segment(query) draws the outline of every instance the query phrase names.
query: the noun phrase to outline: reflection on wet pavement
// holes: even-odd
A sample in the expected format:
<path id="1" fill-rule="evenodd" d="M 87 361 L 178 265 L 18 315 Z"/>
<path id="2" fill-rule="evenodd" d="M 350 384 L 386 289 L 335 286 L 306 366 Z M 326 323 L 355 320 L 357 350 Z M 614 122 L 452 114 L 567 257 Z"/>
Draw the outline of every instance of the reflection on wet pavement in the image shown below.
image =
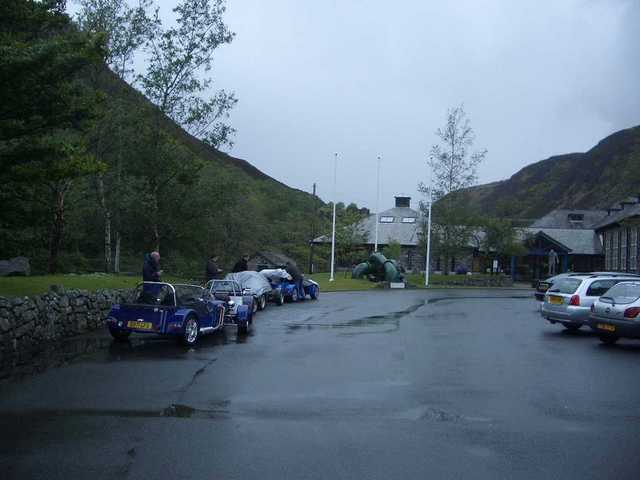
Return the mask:
<path id="1" fill-rule="evenodd" d="M 187 359 L 188 354 L 197 353 L 203 353 L 212 348 L 233 343 L 241 344 L 248 342 L 253 333 L 238 335 L 223 330 L 210 335 L 203 336 L 199 341 L 197 347 L 187 347 L 181 344 L 177 339 L 157 336 L 133 336 L 125 341 L 116 341 L 109 336 L 99 331 L 66 339 L 59 342 L 53 342 L 27 362 L 16 367 L 11 376 L 0 381 L 17 381 L 34 374 L 42 373 L 48 369 L 62 366 L 85 360 L 101 362 L 136 361 L 158 360 L 162 361 Z M 189 360 L 198 359 L 205 361 L 210 359 L 189 356 Z"/>

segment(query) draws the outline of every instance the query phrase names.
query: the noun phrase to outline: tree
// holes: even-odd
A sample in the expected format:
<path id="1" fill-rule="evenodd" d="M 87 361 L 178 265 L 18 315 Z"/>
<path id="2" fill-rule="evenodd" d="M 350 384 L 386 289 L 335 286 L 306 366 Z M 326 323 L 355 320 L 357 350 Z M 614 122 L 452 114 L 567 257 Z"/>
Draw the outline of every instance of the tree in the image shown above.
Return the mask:
<path id="1" fill-rule="evenodd" d="M 367 241 L 367 233 L 361 228 L 360 223 L 363 219 L 363 215 L 354 203 L 345 208 L 341 202 L 336 205 L 336 253 L 338 264 L 350 266 L 355 263 L 362 255 L 362 245 Z"/>
<path id="2" fill-rule="evenodd" d="M 78 24 L 83 31 L 103 36 L 106 43 L 102 64 L 96 66 L 93 77 L 93 87 L 103 91 L 109 89 L 110 79 L 105 77 L 104 64 L 108 66 L 122 81 L 126 81 L 133 72 L 131 65 L 135 52 L 146 43 L 157 24 L 149 14 L 152 0 L 139 0 L 136 8 L 132 7 L 124 0 L 80 0 L 80 10 L 77 16 Z M 120 220 L 120 194 L 118 190 L 123 183 L 123 170 L 122 159 L 126 134 L 124 127 L 135 113 L 126 111 L 127 107 L 119 100 L 106 102 L 100 121 L 96 123 L 90 137 L 91 148 L 95 156 L 109 167 L 106 171 L 98 173 L 95 178 L 96 192 L 104 221 L 104 268 L 108 273 L 112 268 L 112 222 L 114 215 Z M 120 271 L 121 230 L 118 226 L 120 222 L 116 221 L 115 236 L 116 245 L 113 266 L 115 273 Z"/>
<path id="3" fill-rule="evenodd" d="M 204 94 L 211 84 L 211 78 L 200 79 L 200 74 L 210 72 L 214 52 L 219 46 L 232 41 L 234 34 L 229 31 L 222 18 L 226 9 L 224 0 L 182 0 L 173 10 L 177 16 L 175 26 L 165 29 L 158 24 L 157 30 L 148 43 L 149 62 L 145 74 L 137 76 L 143 90 L 149 100 L 157 107 L 151 138 L 152 152 L 150 162 L 154 167 L 146 172 L 147 185 L 151 200 L 152 226 L 155 247 L 159 250 L 160 240 L 160 196 L 162 189 L 184 172 L 184 163 L 176 160 L 169 148 L 162 148 L 163 135 L 162 128 L 163 116 L 168 116 L 195 136 L 215 147 L 231 143 L 232 128 L 225 123 L 229 111 L 236 102 L 234 95 L 221 90 L 206 99 Z M 194 164 L 194 170 L 200 168 Z"/>
<path id="4" fill-rule="evenodd" d="M 472 221 L 469 210 L 461 206 L 455 200 L 455 193 L 472 185 L 477 181 L 477 166 L 486 158 L 487 150 L 482 150 L 471 153 L 470 150 L 475 140 L 475 135 L 462 105 L 448 110 L 446 125 L 435 132 L 440 142 L 433 145 L 430 152 L 429 161 L 433 177 L 432 185 L 419 184 L 419 189 L 428 198 L 430 193 L 434 202 L 433 213 L 434 230 L 432 239 L 435 252 L 444 258 L 445 265 L 467 246 L 473 230 Z M 428 202 L 422 201 L 420 205 L 423 214 L 427 214 Z M 445 274 L 450 269 L 444 268 Z"/>
<path id="5" fill-rule="evenodd" d="M 23 0 L 8 0 L 0 5 L 0 122 L 0 156 L 3 160 L 2 181 L 12 185 L 11 190 L 19 199 L 28 203 L 46 202 L 47 221 L 50 225 L 48 237 L 48 272 L 55 273 L 58 266 L 58 256 L 64 234 L 67 193 L 76 179 L 99 169 L 100 165 L 87 151 L 83 133 L 95 118 L 95 104 L 98 99 L 82 80 L 82 72 L 99 61 L 103 49 L 100 39 L 74 30 L 64 12 L 64 1 L 54 0 L 39 2 Z"/>
<path id="6" fill-rule="evenodd" d="M 402 253 L 401 244 L 397 240 L 391 239 L 385 247 L 384 246 L 383 252 L 384 256 L 388 259 L 392 259 L 398 261 Z"/>
<path id="7" fill-rule="evenodd" d="M 509 219 L 488 217 L 481 220 L 483 236 L 481 243 L 481 248 L 489 258 L 505 261 L 508 257 L 524 255 L 527 250 L 521 237 L 518 229 L 514 228 L 512 223 Z"/>

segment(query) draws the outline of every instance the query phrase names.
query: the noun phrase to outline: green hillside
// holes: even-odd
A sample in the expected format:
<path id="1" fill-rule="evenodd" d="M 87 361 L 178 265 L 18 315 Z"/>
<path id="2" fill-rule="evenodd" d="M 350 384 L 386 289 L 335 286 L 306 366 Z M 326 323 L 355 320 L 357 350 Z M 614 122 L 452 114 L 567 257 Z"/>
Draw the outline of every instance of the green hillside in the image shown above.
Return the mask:
<path id="1" fill-rule="evenodd" d="M 55 248 L 56 272 L 99 271 L 105 269 L 105 250 L 120 258 L 120 271 L 140 271 L 142 255 L 159 245 L 165 272 L 190 276 L 201 274 L 207 257 L 214 252 L 221 257 L 221 266 L 228 269 L 241 254 L 270 249 L 284 252 L 306 266 L 313 227 L 322 232 L 329 224 L 329 213 L 324 203 L 308 193 L 290 187 L 258 170 L 250 162 L 230 156 L 195 138 L 159 110 L 144 95 L 114 74 L 104 63 L 103 36 L 79 31 L 64 12 L 64 2 L 36 3 L 26 0 L 11 0 L 0 8 L 0 72 L 4 80 L 0 88 L 0 155 L 3 167 L 0 173 L 0 259 L 21 255 L 29 257 L 34 274 L 51 270 L 52 244 Z M 110 231 L 110 243 L 104 240 Z"/>
<path id="2" fill-rule="evenodd" d="M 556 208 L 606 208 L 626 197 L 640 194 L 640 126 L 617 132 L 604 139 L 587 152 L 554 156 L 525 167 L 507 180 L 476 186 L 456 193 L 454 197 L 464 204 L 472 205 L 473 211 L 506 216 L 518 219 L 535 219 Z"/>

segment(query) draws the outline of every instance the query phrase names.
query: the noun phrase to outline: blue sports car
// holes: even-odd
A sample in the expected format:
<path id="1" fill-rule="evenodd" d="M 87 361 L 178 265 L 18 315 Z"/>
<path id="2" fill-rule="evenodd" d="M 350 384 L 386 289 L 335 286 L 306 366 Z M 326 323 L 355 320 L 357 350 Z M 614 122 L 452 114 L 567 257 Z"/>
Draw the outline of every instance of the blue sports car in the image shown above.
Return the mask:
<path id="1" fill-rule="evenodd" d="M 310 279 L 303 279 L 303 286 L 305 297 L 300 298 L 298 291 L 294 282 L 290 280 L 284 280 L 280 285 L 283 296 L 286 300 L 294 302 L 305 299 L 307 295 L 313 300 L 316 300 L 319 296 L 320 292 L 320 288 L 318 283 Z"/>
<path id="2" fill-rule="evenodd" d="M 236 305 L 232 299 L 224 300 L 217 298 L 210 290 L 194 285 L 184 285 L 159 282 L 144 282 L 136 288 L 131 303 L 113 304 L 106 323 L 111 335 L 118 340 L 127 339 L 131 333 L 152 333 L 180 338 L 187 345 L 195 344 L 200 335 L 214 332 L 228 325 L 236 325 L 239 332 L 246 332 L 252 322 L 252 312 L 250 307 L 245 305 Z"/>

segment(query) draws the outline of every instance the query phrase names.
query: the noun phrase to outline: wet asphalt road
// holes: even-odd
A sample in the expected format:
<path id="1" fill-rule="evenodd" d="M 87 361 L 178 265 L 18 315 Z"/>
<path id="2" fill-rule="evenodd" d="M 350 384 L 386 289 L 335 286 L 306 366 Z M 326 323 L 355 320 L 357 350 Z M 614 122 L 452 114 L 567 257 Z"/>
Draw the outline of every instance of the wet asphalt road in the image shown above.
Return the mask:
<path id="1" fill-rule="evenodd" d="M 604 347 L 588 332 L 572 334 L 542 321 L 528 291 L 443 290 L 325 294 L 319 301 L 269 308 L 259 314 L 252 335 L 238 338 L 233 330 L 203 338 L 197 347 L 189 351 L 169 340 L 138 336 L 129 344 L 114 344 L 103 332 L 70 341 L 88 352 L 66 364 L 23 379 L 0 384 L 0 478 L 93 479 L 288 479 L 529 478 L 533 479 L 640 478 L 640 342 L 624 341 L 614 347 Z"/>

